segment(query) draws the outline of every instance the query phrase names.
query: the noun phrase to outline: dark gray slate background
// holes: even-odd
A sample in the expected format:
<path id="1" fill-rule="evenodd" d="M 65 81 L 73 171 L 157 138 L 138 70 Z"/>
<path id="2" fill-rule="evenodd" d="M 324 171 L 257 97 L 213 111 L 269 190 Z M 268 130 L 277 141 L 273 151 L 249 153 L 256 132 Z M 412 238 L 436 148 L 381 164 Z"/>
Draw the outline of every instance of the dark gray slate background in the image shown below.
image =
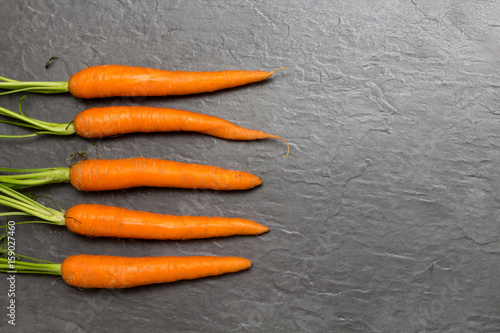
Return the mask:
<path id="1" fill-rule="evenodd" d="M 17 252 L 60 263 L 68 255 L 83 253 L 135 256 L 185 255 L 234 255 L 250 258 L 254 266 L 248 271 L 211 278 L 122 290 L 79 290 L 49 276 L 16 276 L 17 326 L 7 325 L 7 281 L 0 279 L 0 330 L 16 332 L 50 331 L 57 332 L 122 331 L 219 331 L 466 332 L 500 332 L 500 3 L 496 1 L 357 1 L 195 1 L 3 1 L 0 5 L 0 75 L 20 80 L 67 80 L 71 74 L 90 65 L 121 64 L 176 70 L 274 69 L 289 66 L 265 82 L 215 93 L 181 97 L 80 100 L 69 95 L 29 95 L 23 102 L 25 113 L 47 121 L 67 122 L 89 106 L 142 105 L 177 108 L 218 116 L 245 127 L 259 129 L 285 137 L 291 143 L 291 154 L 285 159 L 286 147 L 280 140 L 234 142 L 191 133 L 139 134 L 96 140 L 73 137 L 46 137 L 0 141 L 1 166 L 19 168 L 66 166 L 79 159 L 70 156 L 81 148 L 91 158 L 151 157 L 215 165 L 249 171 L 263 178 L 263 185 L 251 191 L 227 192 L 145 188 L 104 193 L 81 193 L 66 184 L 39 187 L 32 192 L 54 198 L 64 209 L 79 203 L 98 203 L 169 214 L 246 217 L 270 226 L 271 232 L 262 236 L 190 241 L 141 241 L 84 238 L 57 226 L 25 225 L 16 227 Z M 0 97 L 1 107 L 16 108 L 20 94 Z M 47 71 L 43 66 L 51 56 L 63 58 L 70 66 L 56 60 Z M 2 124 L 1 133 L 26 133 Z"/>

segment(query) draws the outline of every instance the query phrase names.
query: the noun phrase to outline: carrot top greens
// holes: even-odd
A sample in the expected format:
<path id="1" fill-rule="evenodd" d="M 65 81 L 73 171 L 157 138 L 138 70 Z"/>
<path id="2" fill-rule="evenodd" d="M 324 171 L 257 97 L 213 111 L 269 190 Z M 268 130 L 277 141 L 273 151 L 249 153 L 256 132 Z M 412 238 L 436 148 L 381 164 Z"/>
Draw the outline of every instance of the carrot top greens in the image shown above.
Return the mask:
<path id="1" fill-rule="evenodd" d="M 61 264 L 58 264 L 51 262 L 33 258 L 14 253 L 11 249 L 4 247 L 4 244 L 9 242 L 9 238 L 11 237 L 12 231 L 8 229 L 9 225 L 5 225 L 7 231 L 2 235 L 0 237 L 0 272 L 13 274 L 22 273 L 29 273 L 53 275 L 61 275 Z M 26 261 L 27 259 L 31 261 Z"/>
<path id="2" fill-rule="evenodd" d="M 21 189 L 35 186 L 65 182 L 69 182 L 69 175 L 70 169 L 67 167 L 39 168 L 40 169 L 24 169 L 2 168 L 0 166 L 0 172 L 4 172 L 19 173 L 19 174 L 0 175 L 0 184 L 13 189 Z"/>
<path id="3" fill-rule="evenodd" d="M 24 256 L 17 254 L 13 254 L 13 256 L 8 256 L 8 251 L 2 249 L 2 257 L 0 257 L 0 272 L 13 274 L 16 273 L 40 274 L 55 275 L 61 275 L 61 264 L 58 264 L 47 261 L 37 259 Z M 36 262 L 29 262 L 20 260 L 25 259 L 31 260 Z"/>
<path id="4" fill-rule="evenodd" d="M 69 92 L 68 85 L 68 81 L 40 82 L 27 82 L 19 81 L 3 77 L 0 76 L 0 85 L 0 90 L 8 90 L 0 93 L 0 95 L 4 95 L 21 92 L 28 92 L 49 94 L 58 93 L 62 93 Z"/>
<path id="5" fill-rule="evenodd" d="M 42 134 L 65 135 L 70 135 L 75 133 L 75 127 L 73 122 L 67 123 L 55 123 L 47 122 L 39 120 L 26 116 L 23 112 L 21 106 L 21 102 L 26 96 L 21 97 L 18 104 L 19 106 L 19 113 L 0 107 L 0 115 L 1 115 L 19 120 L 21 122 L 2 120 L 0 120 L 0 123 L 4 123 L 18 126 L 23 127 L 30 128 L 38 130 L 34 133 L 23 135 L 0 135 L 0 138 L 20 138 L 31 137 L 36 136 Z M 0 85 L 1 88 L 1 82 Z"/>
<path id="6" fill-rule="evenodd" d="M 0 213 L 0 216 L 11 216 L 15 215 L 20 216 L 34 216 L 42 219 L 46 221 L 30 221 L 20 222 L 16 224 L 31 223 L 46 223 L 60 225 L 65 225 L 65 218 L 63 210 L 59 211 L 53 209 L 45 206 L 30 198 L 0 183 L 0 204 L 12 208 L 19 210 L 19 211 Z"/>

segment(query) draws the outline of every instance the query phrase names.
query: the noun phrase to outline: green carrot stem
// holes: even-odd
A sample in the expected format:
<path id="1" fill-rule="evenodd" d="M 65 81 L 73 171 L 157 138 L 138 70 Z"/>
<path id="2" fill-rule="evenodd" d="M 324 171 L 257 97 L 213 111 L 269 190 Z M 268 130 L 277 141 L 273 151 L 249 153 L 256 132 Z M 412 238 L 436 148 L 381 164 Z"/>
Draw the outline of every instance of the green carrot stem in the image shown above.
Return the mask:
<path id="1" fill-rule="evenodd" d="M 14 189 L 19 189 L 31 186 L 45 185 L 48 184 L 69 182 L 69 167 L 55 167 L 53 168 L 31 169 L 22 169 L 0 168 L 0 172 L 9 172 L 17 174 L 5 175 L 0 175 L 0 183 L 7 187 Z"/>
<path id="2" fill-rule="evenodd" d="M 54 223 L 52 222 L 36 220 L 32 221 L 15 222 L 16 227 L 17 225 L 28 224 L 49 224 L 54 225 Z M 10 226 L 8 225 L 2 225 L 4 226 L 0 226 L 0 228 L 6 228 Z M 31 214 L 26 214 L 29 215 Z"/>
<path id="3" fill-rule="evenodd" d="M 12 118 L 22 122 L 17 122 L 4 120 L 0 120 L 1 123 L 5 123 L 17 126 L 24 127 L 32 128 L 39 131 L 34 133 L 25 135 L 0 135 L 0 138 L 21 138 L 39 135 L 41 134 L 62 135 L 71 135 L 76 133 L 75 127 L 73 122 L 67 123 L 55 123 L 47 122 L 39 120 L 26 116 L 23 112 L 21 106 L 21 101 L 27 96 L 22 96 L 19 101 L 19 113 L 0 107 L 0 115 Z M 0 90 L 3 83 L 0 81 Z"/>
<path id="4" fill-rule="evenodd" d="M 42 263 L 53 264 L 54 264 L 53 262 L 39 259 L 26 256 L 22 255 L 16 253 L 15 256 L 17 257 L 26 259 Z M 26 263 L 30 264 L 29 262 Z"/>
<path id="5" fill-rule="evenodd" d="M 0 90 L 6 90 L 5 92 L 1 92 L 0 95 L 4 95 L 9 94 L 20 92 L 28 92 L 49 94 L 60 93 L 64 93 L 69 92 L 68 85 L 68 81 L 41 82 L 24 82 L 10 79 L 4 77 L 0 77 L 0 86 Z"/>
<path id="6" fill-rule="evenodd" d="M 0 204 L 9 207 L 19 210 L 28 214 L 42 219 L 50 223 L 58 225 L 65 225 L 65 219 L 64 212 L 55 210 L 44 206 L 32 199 L 0 183 L 0 192 L 5 195 L 0 195 Z M 19 212 L 12 212 L 15 214 Z"/>
<path id="7" fill-rule="evenodd" d="M 61 264 L 51 263 L 39 260 L 42 263 L 35 263 L 27 262 L 19 260 L 9 260 L 9 258 L 0 258 L 0 272 L 10 273 L 12 272 L 21 273 L 42 274 L 57 275 L 61 275 Z"/>
<path id="8" fill-rule="evenodd" d="M 3 212 L 5 213 L 0 213 L 0 216 L 30 216 L 32 215 L 24 212 Z"/>

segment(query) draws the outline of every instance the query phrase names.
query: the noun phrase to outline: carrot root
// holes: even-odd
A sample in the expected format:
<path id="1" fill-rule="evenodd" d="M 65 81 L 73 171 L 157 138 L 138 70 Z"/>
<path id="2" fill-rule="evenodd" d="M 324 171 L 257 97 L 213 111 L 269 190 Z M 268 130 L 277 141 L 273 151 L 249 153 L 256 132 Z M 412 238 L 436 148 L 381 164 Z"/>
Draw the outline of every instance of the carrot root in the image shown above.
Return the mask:
<path id="1" fill-rule="evenodd" d="M 66 258 L 61 265 L 61 274 L 65 282 L 70 285 L 81 288 L 104 288 L 108 289 L 125 288 L 151 284 L 172 282 L 181 280 L 192 279 L 231 273 L 246 269 L 251 266 L 251 261 L 247 259 L 238 257 L 213 257 L 209 256 L 177 257 L 126 257 L 83 255 L 77 255 Z"/>
<path id="2" fill-rule="evenodd" d="M 253 188 L 262 184 L 262 179 L 248 172 L 224 169 L 220 167 L 147 158 L 129 158 L 112 160 L 96 159 L 84 160 L 74 164 L 70 168 L 64 167 L 33 169 L 22 169 L 0 168 L 0 172 L 13 172 L 18 174 L 0 175 L 0 183 L 13 189 L 19 189 L 48 184 L 69 182 L 75 188 L 82 191 L 95 191 L 114 190 L 145 186 L 199 189 L 228 190 L 245 190 Z"/>
<path id="3" fill-rule="evenodd" d="M 268 76 L 271 76 L 276 72 L 280 70 L 289 70 L 289 68 L 287 67 L 281 67 L 283 68 L 279 68 L 269 73 L 271 74 Z"/>
<path id="4" fill-rule="evenodd" d="M 130 210 L 118 207 L 90 204 L 75 205 L 66 211 L 59 207 L 60 211 L 44 206 L 33 199 L 5 186 L 0 183 L 0 204 L 17 210 L 3 213 L 0 216 L 35 216 L 45 221 L 23 221 L 15 224 L 36 223 L 43 223 L 65 226 L 74 233 L 92 237 L 112 237 L 142 239 L 173 240 L 194 239 L 231 236 L 238 235 L 257 235 L 270 231 L 267 227 L 250 220 L 238 218 L 192 216 L 177 216 Z"/>
<path id="5" fill-rule="evenodd" d="M 21 92 L 28 92 L 49 94 L 70 92 L 74 96 L 80 98 L 96 98 L 126 96 L 156 96 L 183 95 L 210 92 L 239 86 L 264 80 L 279 70 L 288 68 L 280 68 L 271 72 L 262 71 L 238 70 L 207 72 L 172 71 L 149 68 L 115 65 L 100 65 L 86 68 L 72 75 L 68 81 L 50 82 L 26 82 L 0 77 L 0 90 L 5 90 L 0 95 Z"/>
<path id="6" fill-rule="evenodd" d="M 97 98 L 123 96 L 157 96 L 184 95 L 211 92 L 223 89 L 231 88 L 264 80 L 273 74 L 264 71 L 232 70 L 225 71 L 205 72 L 172 71 L 130 66 L 111 65 L 92 66 L 72 75 L 68 83 L 68 89 L 73 96 L 81 98 Z"/>
<path id="7" fill-rule="evenodd" d="M 247 172 L 230 170 L 212 166 L 144 158 L 131 158 L 129 159 L 105 160 L 86 160 L 78 162 L 71 167 L 69 177 L 70 182 L 76 189 L 84 191 L 94 191 L 113 190 L 144 186 L 202 189 L 225 190 L 247 190 L 262 184 L 261 178 Z"/>
<path id="8" fill-rule="evenodd" d="M 269 228 L 250 220 L 235 218 L 192 216 L 176 216 L 129 210 L 124 208 L 100 205 L 86 204 L 72 206 L 66 211 L 65 222 L 68 229 L 77 234 L 94 237 L 111 237 L 140 239 L 175 240 L 195 239 L 241 235 L 256 235 L 268 232 Z"/>
<path id="9" fill-rule="evenodd" d="M 246 258 L 236 257 L 196 256 L 178 257 L 129 257 L 86 255 L 77 255 L 68 257 L 60 264 L 16 254 L 14 259 L 0 258 L 0 272 L 8 273 L 33 274 L 58 275 L 69 285 L 80 288 L 104 288 L 108 289 L 125 288 L 159 283 L 163 283 L 194 279 L 236 272 L 250 268 L 252 262 Z"/>
<path id="10" fill-rule="evenodd" d="M 289 144 L 287 140 L 281 137 L 273 135 L 270 135 L 269 138 L 273 138 L 281 140 L 287 145 L 287 153 L 285 157 L 287 157 L 288 156 L 290 152 L 290 148 Z"/>

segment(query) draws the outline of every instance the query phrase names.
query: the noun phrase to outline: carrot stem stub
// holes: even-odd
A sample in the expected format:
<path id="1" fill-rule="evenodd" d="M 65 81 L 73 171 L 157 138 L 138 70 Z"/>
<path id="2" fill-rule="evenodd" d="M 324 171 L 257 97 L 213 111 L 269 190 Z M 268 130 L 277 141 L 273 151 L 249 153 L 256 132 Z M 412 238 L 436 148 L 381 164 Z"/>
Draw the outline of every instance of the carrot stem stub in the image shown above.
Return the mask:
<path id="1" fill-rule="evenodd" d="M 251 264 L 250 260 L 238 257 L 223 257 L 203 256 L 181 257 L 128 257 L 81 255 L 67 257 L 61 265 L 61 274 L 65 282 L 70 285 L 81 288 L 104 288 L 109 289 L 124 288 L 161 283 L 212 276 L 235 272 L 249 268 Z"/>
<path id="2" fill-rule="evenodd" d="M 131 158 L 129 159 L 105 160 L 86 160 L 78 162 L 70 168 L 69 177 L 70 182 L 76 189 L 84 191 L 94 191 L 113 190 L 144 186 L 224 190 L 245 190 L 259 185 L 263 182 L 256 176 L 247 172 L 223 169 L 215 166 L 192 164 L 157 159 L 139 158 Z"/>

